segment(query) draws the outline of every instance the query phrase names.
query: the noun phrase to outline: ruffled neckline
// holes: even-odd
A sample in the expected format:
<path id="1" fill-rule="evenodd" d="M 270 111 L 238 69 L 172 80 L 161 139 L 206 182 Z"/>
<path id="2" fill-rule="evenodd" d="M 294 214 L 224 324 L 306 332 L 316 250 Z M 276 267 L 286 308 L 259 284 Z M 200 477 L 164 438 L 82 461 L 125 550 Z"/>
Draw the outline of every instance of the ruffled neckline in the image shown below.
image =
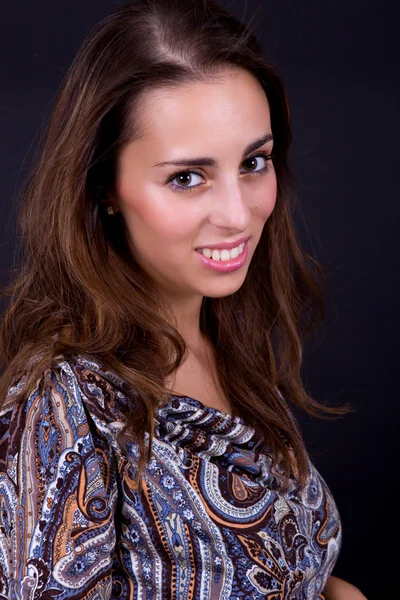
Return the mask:
<path id="1" fill-rule="evenodd" d="M 190 396 L 179 394 L 170 394 L 170 402 L 174 399 L 180 399 L 184 400 L 189 404 L 200 410 L 205 412 L 209 412 L 219 417 L 230 421 L 233 420 L 236 422 L 244 423 L 243 418 L 239 416 L 235 416 L 231 414 L 225 412 L 213 407 L 206 405 L 201 401 Z"/>
<path id="2" fill-rule="evenodd" d="M 189 396 L 171 394 L 169 402 L 157 410 L 155 421 L 155 434 L 160 441 L 170 444 L 179 452 L 183 452 L 182 458 L 191 460 L 191 456 L 196 455 L 201 459 L 209 460 L 227 471 L 237 474 L 271 489 L 276 489 L 281 486 L 283 471 L 276 465 L 270 448 L 265 445 L 263 435 L 251 426 L 245 423 L 242 417 L 229 414 L 215 408 L 205 405 L 201 401 Z"/>
<path id="3" fill-rule="evenodd" d="M 156 409 L 155 415 L 154 432 L 159 441 L 174 447 L 184 463 L 195 455 L 202 460 L 209 460 L 227 471 L 247 478 L 270 489 L 281 487 L 284 473 L 275 459 L 271 449 L 265 442 L 263 434 L 247 423 L 239 416 L 235 416 L 204 404 L 199 400 L 189 396 L 170 394 L 168 402 Z M 123 419 L 125 394 L 130 392 L 128 384 L 115 373 L 106 369 L 95 360 L 81 355 L 75 358 L 74 362 L 79 364 L 89 378 L 88 369 L 96 372 L 98 376 L 107 379 L 113 386 L 119 388 L 120 392 L 112 395 L 108 389 L 101 392 L 108 395 L 106 412 L 110 419 L 120 414 Z M 99 381 L 93 381 L 91 385 L 99 386 Z"/>
<path id="4" fill-rule="evenodd" d="M 191 439 L 190 433 L 201 432 L 203 443 L 197 438 L 196 445 L 198 451 L 208 447 L 206 435 L 216 437 L 220 439 L 225 438 L 252 449 L 261 449 L 265 438 L 251 426 L 245 423 L 243 417 L 235 416 L 215 408 L 206 405 L 199 400 L 189 396 L 170 394 L 168 403 L 157 409 L 156 414 L 156 420 L 161 428 L 160 432 L 167 436 L 169 441 L 178 440 L 182 442 Z"/>

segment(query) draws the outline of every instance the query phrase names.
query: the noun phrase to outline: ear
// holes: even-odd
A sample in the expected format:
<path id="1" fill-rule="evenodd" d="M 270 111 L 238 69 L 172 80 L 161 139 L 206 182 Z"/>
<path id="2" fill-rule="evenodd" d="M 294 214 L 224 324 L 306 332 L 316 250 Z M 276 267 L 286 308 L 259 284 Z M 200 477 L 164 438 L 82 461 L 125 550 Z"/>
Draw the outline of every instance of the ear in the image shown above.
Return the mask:
<path id="1" fill-rule="evenodd" d="M 103 198 L 99 199 L 99 204 L 101 204 L 103 209 L 108 212 L 109 207 L 112 207 L 114 215 L 118 213 L 119 211 L 117 202 L 113 195 L 109 194 L 105 197 L 101 197 Z"/>

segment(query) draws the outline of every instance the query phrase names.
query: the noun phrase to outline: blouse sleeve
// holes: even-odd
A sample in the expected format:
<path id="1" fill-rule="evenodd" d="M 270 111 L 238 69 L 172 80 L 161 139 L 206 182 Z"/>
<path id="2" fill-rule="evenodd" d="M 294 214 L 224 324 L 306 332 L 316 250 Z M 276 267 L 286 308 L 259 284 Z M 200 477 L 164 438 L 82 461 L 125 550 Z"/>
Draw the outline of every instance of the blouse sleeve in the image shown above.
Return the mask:
<path id="1" fill-rule="evenodd" d="M 115 547 L 115 528 L 114 519 L 117 496 L 115 458 L 109 442 L 97 429 L 85 406 L 78 386 L 71 376 L 60 368 L 53 368 L 47 372 L 44 386 L 38 387 L 28 395 L 26 401 L 0 413 L 0 599 L 37 600 L 55 598 L 111 598 L 113 556 Z"/>

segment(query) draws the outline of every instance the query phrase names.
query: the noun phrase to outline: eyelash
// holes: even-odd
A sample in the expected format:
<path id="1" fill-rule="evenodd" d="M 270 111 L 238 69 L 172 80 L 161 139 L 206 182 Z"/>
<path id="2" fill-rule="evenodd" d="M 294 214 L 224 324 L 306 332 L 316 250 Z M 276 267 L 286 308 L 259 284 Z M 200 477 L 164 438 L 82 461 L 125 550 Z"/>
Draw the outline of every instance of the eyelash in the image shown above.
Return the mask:
<path id="1" fill-rule="evenodd" d="M 245 174 L 252 175 L 264 175 L 270 171 L 271 167 L 269 163 L 273 157 L 273 153 L 269 154 L 266 152 L 260 152 L 260 153 L 250 156 L 246 160 L 260 157 L 264 158 L 268 161 L 265 167 L 258 171 L 252 172 L 250 171 Z M 170 175 L 165 182 L 166 185 L 170 184 L 174 179 L 180 175 L 189 173 L 201 176 L 203 174 L 195 170 L 187 170 L 183 170 L 177 171 Z M 180 192 L 191 192 L 199 187 L 199 185 L 188 187 L 180 186 L 175 184 L 170 186 L 174 189 Z"/>

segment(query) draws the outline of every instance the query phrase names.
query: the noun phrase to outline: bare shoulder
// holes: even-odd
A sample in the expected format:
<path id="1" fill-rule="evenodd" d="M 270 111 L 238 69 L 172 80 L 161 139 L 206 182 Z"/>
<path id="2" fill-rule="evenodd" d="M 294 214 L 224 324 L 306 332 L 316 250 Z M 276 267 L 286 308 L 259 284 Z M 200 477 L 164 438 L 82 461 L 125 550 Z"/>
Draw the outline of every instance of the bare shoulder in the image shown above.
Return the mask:
<path id="1" fill-rule="evenodd" d="M 344 580 L 334 576 L 330 576 L 327 581 L 324 592 L 327 600 L 368 600 L 364 594 L 357 587 L 350 583 Z"/>

